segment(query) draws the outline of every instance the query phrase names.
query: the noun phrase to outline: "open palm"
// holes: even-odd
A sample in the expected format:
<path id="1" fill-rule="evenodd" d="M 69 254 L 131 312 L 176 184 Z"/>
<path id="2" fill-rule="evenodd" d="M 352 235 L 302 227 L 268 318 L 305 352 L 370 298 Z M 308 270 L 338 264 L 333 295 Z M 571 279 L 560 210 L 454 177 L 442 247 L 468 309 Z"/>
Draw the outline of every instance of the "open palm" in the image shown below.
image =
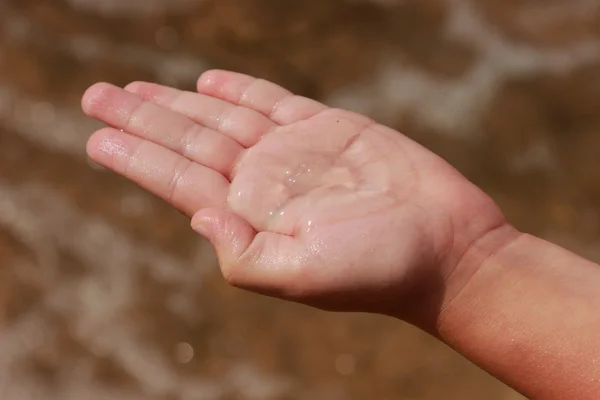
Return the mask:
<path id="1" fill-rule="evenodd" d="M 223 71 L 209 71 L 198 80 L 198 93 L 185 92 L 155 84 L 136 82 L 122 89 L 106 84 L 96 84 L 85 93 L 82 106 L 87 114 L 112 126 L 96 132 L 89 141 L 88 152 L 93 160 L 133 180 L 192 217 L 192 227 L 212 241 L 225 277 L 233 285 L 330 309 L 382 311 L 382 304 L 399 304 L 408 294 L 422 289 L 421 282 L 448 275 L 464 251 L 483 234 L 504 222 L 501 214 L 490 199 L 438 157 L 402 135 L 363 116 L 348 111 L 333 109 L 310 99 L 294 95 L 277 85 L 244 75 Z"/>

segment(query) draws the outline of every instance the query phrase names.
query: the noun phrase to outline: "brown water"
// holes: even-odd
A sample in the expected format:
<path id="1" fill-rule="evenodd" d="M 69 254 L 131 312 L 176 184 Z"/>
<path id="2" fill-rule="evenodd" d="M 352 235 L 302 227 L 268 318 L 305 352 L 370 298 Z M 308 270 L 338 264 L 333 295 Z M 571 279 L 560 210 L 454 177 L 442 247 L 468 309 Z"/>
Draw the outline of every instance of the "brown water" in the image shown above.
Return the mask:
<path id="1" fill-rule="evenodd" d="M 407 133 L 443 156 L 496 198 L 514 224 L 599 261 L 600 156 L 600 7 L 595 0 L 548 1 L 521 0 L 319 1 L 292 0 L 0 0 L 0 399 L 5 400 L 70 399 L 85 400 L 308 399 L 505 400 L 521 398 L 434 340 L 396 321 L 374 316 L 329 314 L 228 288 L 219 276 L 211 249 L 190 231 L 186 219 L 124 180 L 87 162 L 83 144 L 96 125 L 82 116 L 77 103 L 86 86 L 101 80 L 122 85 L 134 80 L 152 80 L 191 89 L 198 74 L 210 67 L 228 68 L 266 77 L 300 93 L 335 105 L 362 111 Z"/>

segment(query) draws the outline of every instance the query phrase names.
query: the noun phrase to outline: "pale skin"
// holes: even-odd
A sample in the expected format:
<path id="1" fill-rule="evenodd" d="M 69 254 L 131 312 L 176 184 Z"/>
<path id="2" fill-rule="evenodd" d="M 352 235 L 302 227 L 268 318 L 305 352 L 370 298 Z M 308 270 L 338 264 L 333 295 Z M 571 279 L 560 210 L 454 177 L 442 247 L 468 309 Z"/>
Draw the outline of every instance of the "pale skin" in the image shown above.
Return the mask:
<path id="1" fill-rule="evenodd" d="M 445 161 L 398 132 L 352 112 L 332 108 L 292 93 L 270 82 L 231 72 L 215 70 L 204 73 L 198 81 L 197 94 L 149 83 L 135 82 L 122 89 L 106 84 L 96 84 L 85 93 L 82 103 L 85 113 L 109 125 L 89 138 L 88 155 L 96 162 L 123 175 L 167 201 L 191 219 L 191 227 L 213 244 L 225 279 L 234 286 L 328 310 L 373 312 L 393 316 L 411 323 L 442 340 L 492 374 L 533 399 L 600 399 L 600 320 L 600 270 L 598 266 L 549 243 L 517 231 L 506 220 L 494 202 Z"/>

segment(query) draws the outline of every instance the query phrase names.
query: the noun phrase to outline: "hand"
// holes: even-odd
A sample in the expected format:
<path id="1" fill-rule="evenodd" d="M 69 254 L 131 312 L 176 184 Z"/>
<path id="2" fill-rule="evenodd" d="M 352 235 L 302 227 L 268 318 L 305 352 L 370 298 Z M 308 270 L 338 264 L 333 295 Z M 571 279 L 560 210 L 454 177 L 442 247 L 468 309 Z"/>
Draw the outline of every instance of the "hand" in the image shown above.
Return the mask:
<path id="1" fill-rule="evenodd" d="M 490 199 L 443 160 L 406 137 L 363 116 L 347 111 L 329 108 L 321 103 L 294 95 L 276 85 L 244 75 L 222 71 L 208 71 L 198 80 L 198 94 L 138 81 L 122 89 L 106 84 L 93 85 L 82 98 L 85 113 L 112 126 L 96 132 L 88 142 L 88 154 L 93 160 L 131 179 L 192 217 L 192 227 L 213 243 L 225 278 L 235 286 L 331 310 L 366 311 L 408 316 L 417 305 L 427 303 L 451 286 L 457 293 L 466 282 L 449 283 L 450 276 L 464 276 L 454 272 L 466 251 L 481 237 L 506 224 L 503 215 Z"/>

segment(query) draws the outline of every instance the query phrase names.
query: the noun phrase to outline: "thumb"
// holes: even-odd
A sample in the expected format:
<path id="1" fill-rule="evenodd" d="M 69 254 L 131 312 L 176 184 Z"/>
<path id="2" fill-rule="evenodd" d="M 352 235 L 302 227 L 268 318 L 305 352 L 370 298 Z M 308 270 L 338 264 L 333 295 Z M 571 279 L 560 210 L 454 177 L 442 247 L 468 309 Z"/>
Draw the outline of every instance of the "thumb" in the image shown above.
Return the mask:
<path id="1" fill-rule="evenodd" d="M 202 209 L 192 219 L 191 225 L 194 230 L 210 241 L 216 252 L 221 270 L 225 278 L 231 285 L 260 293 L 288 299 L 299 297 L 301 282 L 297 278 L 301 275 L 302 269 L 306 267 L 306 249 L 296 238 L 271 232 L 256 232 L 249 223 L 239 216 L 229 211 L 221 209 Z"/>
<path id="2" fill-rule="evenodd" d="M 244 252 L 248 249 L 256 234 L 254 230 L 245 220 L 231 212 L 221 209 L 204 209 L 195 214 L 190 224 L 194 230 L 211 242 L 216 252 L 220 265 L 234 265 Z"/>

